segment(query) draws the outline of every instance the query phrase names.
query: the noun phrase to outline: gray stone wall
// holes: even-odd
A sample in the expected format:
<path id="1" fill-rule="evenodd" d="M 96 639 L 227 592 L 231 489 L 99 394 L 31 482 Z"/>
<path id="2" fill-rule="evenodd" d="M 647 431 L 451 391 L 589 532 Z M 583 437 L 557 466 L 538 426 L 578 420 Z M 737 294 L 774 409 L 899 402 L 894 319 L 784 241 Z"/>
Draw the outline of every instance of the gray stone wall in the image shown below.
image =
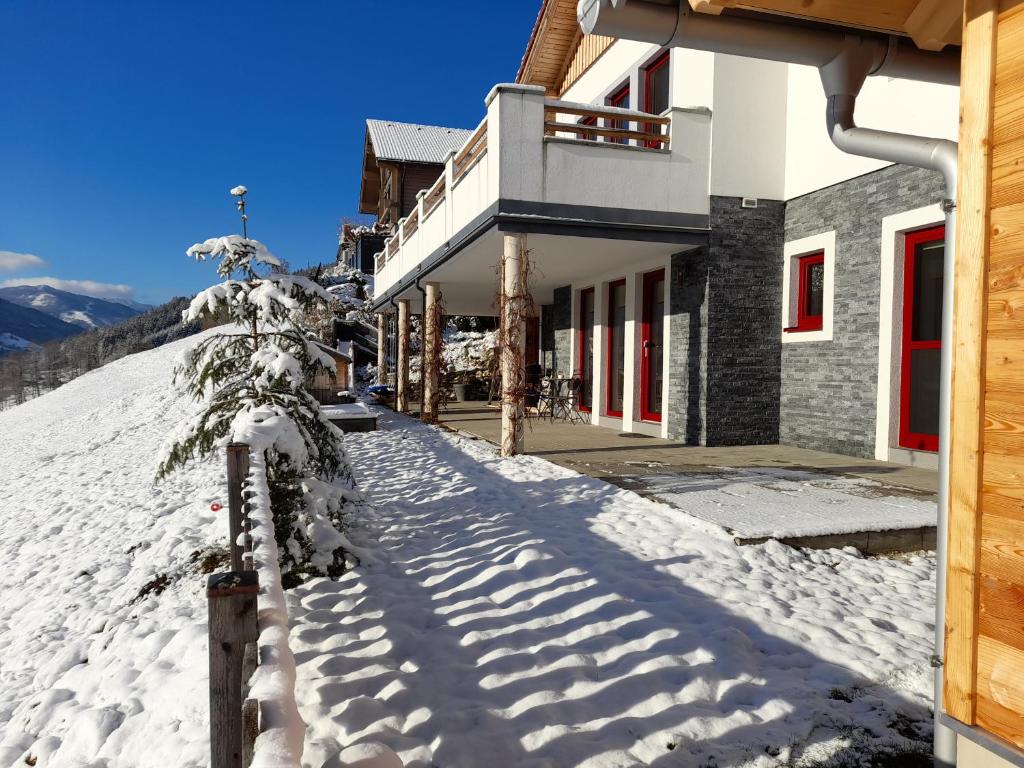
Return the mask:
<path id="1" fill-rule="evenodd" d="M 571 357 L 570 352 L 573 338 L 571 300 L 572 294 L 571 286 L 564 286 L 555 289 L 553 293 L 553 303 L 546 307 L 551 329 L 551 345 L 550 352 L 546 351 L 542 363 L 545 369 L 549 369 L 554 373 L 571 374 L 570 365 Z"/>
<path id="2" fill-rule="evenodd" d="M 833 339 L 829 341 L 782 344 L 780 415 L 780 439 L 782 443 L 860 457 L 874 456 L 878 357 L 881 219 L 886 216 L 934 203 L 944 198 L 940 174 L 904 166 L 892 166 L 789 201 L 786 208 L 785 241 L 790 241 L 835 229 L 836 239 L 833 321 Z M 779 322 L 777 315 L 773 325 L 777 330 Z"/>
<path id="3" fill-rule="evenodd" d="M 711 234 L 706 247 L 673 256 L 670 291 L 670 329 L 669 436 L 688 444 L 711 445 L 764 444 L 779 441 L 780 345 L 778 323 L 781 311 L 782 274 L 781 261 L 785 204 L 780 201 L 760 200 L 757 208 L 742 208 L 739 198 L 715 197 L 711 198 Z"/>

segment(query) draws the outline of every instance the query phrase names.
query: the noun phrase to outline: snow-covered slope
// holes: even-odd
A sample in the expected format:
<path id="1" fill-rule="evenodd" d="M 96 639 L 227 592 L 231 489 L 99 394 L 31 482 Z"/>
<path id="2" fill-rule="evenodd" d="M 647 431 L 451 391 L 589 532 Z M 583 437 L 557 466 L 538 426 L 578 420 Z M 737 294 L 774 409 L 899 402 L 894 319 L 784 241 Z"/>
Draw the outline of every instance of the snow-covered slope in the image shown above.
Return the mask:
<path id="1" fill-rule="evenodd" d="M 34 765 L 39 768 L 204 766 L 208 764 L 206 608 L 202 567 L 211 547 L 224 545 L 227 522 L 209 506 L 222 495 L 223 469 L 220 462 L 195 466 L 158 486 L 152 483 L 157 452 L 171 426 L 190 408 L 171 388 L 171 372 L 176 357 L 195 337 L 113 362 L 28 403 L 0 413 L 0 727 L 0 767 Z"/>
<path id="2" fill-rule="evenodd" d="M 34 309 L 70 324 L 86 329 L 103 326 L 113 325 L 139 314 L 140 310 L 125 304 L 67 292 L 44 285 L 37 286 L 13 286 L 0 289 L 0 298 L 27 308 Z"/>

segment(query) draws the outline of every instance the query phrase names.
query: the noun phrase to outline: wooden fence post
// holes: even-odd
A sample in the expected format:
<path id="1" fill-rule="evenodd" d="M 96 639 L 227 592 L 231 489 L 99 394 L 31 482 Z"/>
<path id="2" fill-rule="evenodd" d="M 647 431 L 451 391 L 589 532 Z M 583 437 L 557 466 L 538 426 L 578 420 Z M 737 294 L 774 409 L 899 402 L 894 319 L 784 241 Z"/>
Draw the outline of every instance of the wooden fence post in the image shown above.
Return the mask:
<path id="1" fill-rule="evenodd" d="M 235 571 L 210 575 L 207 586 L 209 633 L 210 720 L 211 768 L 245 768 L 244 757 L 247 751 L 243 731 L 243 670 L 246 645 L 257 640 L 257 613 L 258 575 L 256 571 Z"/>
<path id="2" fill-rule="evenodd" d="M 229 549 L 231 556 L 231 567 L 233 571 L 243 571 L 243 547 L 239 542 L 239 537 L 243 529 L 243 503 L 242 490 L 244 481 L 248 477 L 249 463 L 249 445 L 242 443 L 230 443 L 227 448 L 228 507 L 229 511 Z"/>

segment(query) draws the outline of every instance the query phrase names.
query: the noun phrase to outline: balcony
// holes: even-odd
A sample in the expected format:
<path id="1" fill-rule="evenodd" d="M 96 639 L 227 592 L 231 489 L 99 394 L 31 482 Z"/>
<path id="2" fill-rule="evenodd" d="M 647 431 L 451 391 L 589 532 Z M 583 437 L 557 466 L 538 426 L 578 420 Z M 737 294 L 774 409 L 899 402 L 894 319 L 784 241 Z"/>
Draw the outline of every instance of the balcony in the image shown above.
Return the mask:
<path id="1" fill-rule="evenodd" d="M 375 301 L 381 303 L 411 289 L 411 284 L 492 229 L 693 244 L 706 232 L 709 208 L 710 113 L 705 109 L 671 109 L 661 115 L 547 99 L 541 87 L 499 84 L 488 95 L 486 117 L 459 151 L 448 157 L 443 174 L 430 189 L 419 192 L 416 210 L 399 222 L 395 232 L 375 258 Z"/>

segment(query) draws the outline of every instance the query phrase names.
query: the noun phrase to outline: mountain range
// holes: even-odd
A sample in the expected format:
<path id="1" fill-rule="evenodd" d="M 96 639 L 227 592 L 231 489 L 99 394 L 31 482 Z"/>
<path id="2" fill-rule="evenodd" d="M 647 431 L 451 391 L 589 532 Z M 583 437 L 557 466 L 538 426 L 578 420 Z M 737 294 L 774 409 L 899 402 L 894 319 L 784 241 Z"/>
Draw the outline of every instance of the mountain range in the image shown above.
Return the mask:
<path id="1" fill-rule="evenodd" d="M 150 307 L 136 302 L 105 300 L 64 291 L 43 285 L 0 287 L 0 353 L 27 349 L 39 344 L 68 337 L 93 328 L 115 325 L 136 316 Z"/>

